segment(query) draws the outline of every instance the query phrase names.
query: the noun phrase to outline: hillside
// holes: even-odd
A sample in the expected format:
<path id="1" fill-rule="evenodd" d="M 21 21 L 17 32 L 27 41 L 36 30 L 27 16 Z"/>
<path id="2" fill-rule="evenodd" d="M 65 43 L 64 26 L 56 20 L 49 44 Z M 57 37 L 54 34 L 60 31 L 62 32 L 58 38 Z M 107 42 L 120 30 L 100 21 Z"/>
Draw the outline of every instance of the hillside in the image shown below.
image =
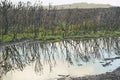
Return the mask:
<path id="1" fill-rule="evenodd" d="M 111 5 L 107 4 L 101 4 L 87 3 L 73 3 L 75 4 L 71 4 L 57 5 L 53 6 L 57 9 L 68 9 L 81 8 L 106 8 L 113 7 Z M 48 9 L 48 6 L 45 7 Z"/>

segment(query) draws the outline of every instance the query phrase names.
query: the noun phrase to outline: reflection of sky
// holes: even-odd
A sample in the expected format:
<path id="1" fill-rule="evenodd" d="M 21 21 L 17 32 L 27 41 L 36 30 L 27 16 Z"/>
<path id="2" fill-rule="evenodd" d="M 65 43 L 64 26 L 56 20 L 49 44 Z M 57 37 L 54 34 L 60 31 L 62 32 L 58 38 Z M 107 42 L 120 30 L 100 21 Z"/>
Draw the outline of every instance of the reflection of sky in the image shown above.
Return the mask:
<path id="1" fill-rule="evenodd" d="M 89 63 L 84 63 L 83 66 L 76 66 L 70 65 L 66 62 L 62 62 L 61 60 L 57 60 L 57 65 L 53 67 L 53 71 L 51 73 L 49 70 L 49 65 L 44 65 L 44 69 L 42 75 L 41 73 L 39 74 L 40 73 L 36 74 L 34 71 L 34 67 L 33 65 L 35 64 L 30 65 L 32 66 L 28 66 L 22 71 L 16 71 L 18 70 L 10 72 L 9 72 L 7 76 L 4 80 L 46 80 L 50 79 L 53 80 L 57 78 L 59 78 L 58 74 L 59 75 L 71 75 L 72 77 L 76 77 L 88 75 L 92 75 L 104 73 L 107 71 L 107 72 L 112 71 L 118 67 L 119 67 L 120 63 L 119 64 L 119 60 L 114 61 L 113 64 L 113 65 L 107 67 L 103 67 L 99 62 L 99 60 L 95 60 L 95 63 L 87 62 Z"/>
<path id="2" fill-rule="evenodd" d="M 105 71 L 110 72 L 114 70 L 120 66 L 120 59 L 116 59 L 118 60 L 114 60 L 111 64 L 112 65 L 110 65 L 105 68 L 104 67 Z"/>
<path id="3" fill-rule="evenodd" d="M 105 71 L 98 68 L 101 68 L 99 67 L 94 64 L 95 65 L 90 64 L 86 64 L 86 65 L 80 67 L 76 66 L 69 66 L 69 68 L 67 63 L 65 63 L 63 64 L 60 60 L 58 65 L 54 67 L 54 69 L 50 74 L 49 71 L 48 65 L 46 65 L 43 71 L 45 72 L 41 75 L 41 76 L 37 74 L 35 74 L 33 66 L 27 66 L 22 72 L 20 71 L 15 71 L 11 73 L 12 72 L 9 72 L 5 80 L 46 80 L 52 78 L 52 79 L 57 78 L 58 78 L 58 75 L 68 75 L 68 74 L 74 77 L 77 76 L 91 75 L 103 73 Z"/>

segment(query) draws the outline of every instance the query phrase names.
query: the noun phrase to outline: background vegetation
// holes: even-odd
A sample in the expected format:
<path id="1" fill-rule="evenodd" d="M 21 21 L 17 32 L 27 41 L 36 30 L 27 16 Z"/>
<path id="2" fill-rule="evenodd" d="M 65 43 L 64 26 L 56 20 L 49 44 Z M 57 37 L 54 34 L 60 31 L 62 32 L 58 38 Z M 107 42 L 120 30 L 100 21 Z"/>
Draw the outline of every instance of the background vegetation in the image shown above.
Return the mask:
<path id="1" fill-rule="evenodd" d="M 13 3 L 7 0 L 5 0 L 0 2 L 0 42 L 14 41 L 18 40 L 27 39 L 49 40 L 69 38 L 73 38 L 90 37 L 112 36 L 119 36 L 120 34 L 120 9 L 119 7 L 103 8 L 82 9 L 59 9 L 59 10 L 54 7 L 53 8 L 50 4 L 48 9 L 46 9 L 39 3 L 33 5 L 32 6 L 30 2 L 24 3 L 20 2 L 16 5 L 12 4 Z"/>
<path id="2" fill-rule="evenodd" d="M 112 5 L 106 4 L 101 4 L 87 3 L 83 2 L 81 3 L 77 3 L 69 4 L 57 5 L 53 5 L 53 7 L 56 7 L 58 9 L 69 9 L 80 8 L 84 9 L 88 8 L 86 9 L 93 8 L 108 8 L 112 7 Z M 43 6 L 48 9 L 50 7 L 48 6 Z"/>

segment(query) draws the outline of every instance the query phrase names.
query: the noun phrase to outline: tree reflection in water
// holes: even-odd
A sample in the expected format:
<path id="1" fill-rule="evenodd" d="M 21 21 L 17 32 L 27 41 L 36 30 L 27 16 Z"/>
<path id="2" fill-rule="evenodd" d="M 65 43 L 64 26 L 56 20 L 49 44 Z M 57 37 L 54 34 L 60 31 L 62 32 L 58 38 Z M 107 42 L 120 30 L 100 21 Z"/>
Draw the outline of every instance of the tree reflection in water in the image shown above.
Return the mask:
<path id="1" fill-rule="evenodd" d="M 92 61 L 94 64 L 94 60 L 96 59 L 105 61 L 100 63 L 104 66 L 104 67 L 110 64 L 107 64 L 112 62 L 108 61 L 110 62 L 107 62 L 107 59 L 111 59 L 111 55 L 115 55 L 114 56 L 112 59 L 116 59 L 115 57 L 119 58 L 120 56 L 120 39 L 118 38 L 99 38 L 97 39 L 89 39 L 71 40 L 66 40 L 58 42 L 37 42 L 39 41 L 33 42 L 17 43 L 17 44 L 5 46 L 1 47 L 0 56 L 0 75 L 5 74 L 9 71 L 17 69 L 23 70 L 25 67 L 25 66 L 30 64 L 31 63 L 35 63 L 35 72 L 40 72 L 44 69 L 44 65 L 47 64 L 49 64 L 50 71 L 52 71 L 52 69 L 56 64 L 57 66 L 57 60 L 59 59 L 62 61 L 66 61 L 70 64 L 68 65 L 75 65 L 82 66 L 83 61 L 84 63 Z"/>

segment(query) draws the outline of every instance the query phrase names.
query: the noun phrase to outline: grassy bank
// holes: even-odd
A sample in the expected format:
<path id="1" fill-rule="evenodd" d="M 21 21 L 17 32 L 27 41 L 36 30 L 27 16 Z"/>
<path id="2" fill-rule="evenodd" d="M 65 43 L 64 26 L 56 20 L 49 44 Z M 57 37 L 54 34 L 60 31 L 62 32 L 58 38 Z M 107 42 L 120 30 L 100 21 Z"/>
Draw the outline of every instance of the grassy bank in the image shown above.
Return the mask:
<path id="1" fill-rule="evenodd" d="M 68 39 L 72 39 L 87 38 L 92 38 L 107 37 L 112 37 L 116 36 L 119 37 L 120 35 L 120 31 L 98 31 L 100 32 L 92 33 L 94 32 L 84 34 L 74 35 L 65 35 L 67 36 L 59 35 L 50 35 L 44 36 L 38 35 L 37 38 L 34 38 L 34 34 L 30 33 L 17 34 L 17 37 L 14 39 L 13 37 L 15 36 L 13 34 L 9 34 L 1 36 L 0 37 L 0 42 L 7 42 L 14 41 L 18 41 L 26 39 L 31 40 L 59 40 Z"/>

